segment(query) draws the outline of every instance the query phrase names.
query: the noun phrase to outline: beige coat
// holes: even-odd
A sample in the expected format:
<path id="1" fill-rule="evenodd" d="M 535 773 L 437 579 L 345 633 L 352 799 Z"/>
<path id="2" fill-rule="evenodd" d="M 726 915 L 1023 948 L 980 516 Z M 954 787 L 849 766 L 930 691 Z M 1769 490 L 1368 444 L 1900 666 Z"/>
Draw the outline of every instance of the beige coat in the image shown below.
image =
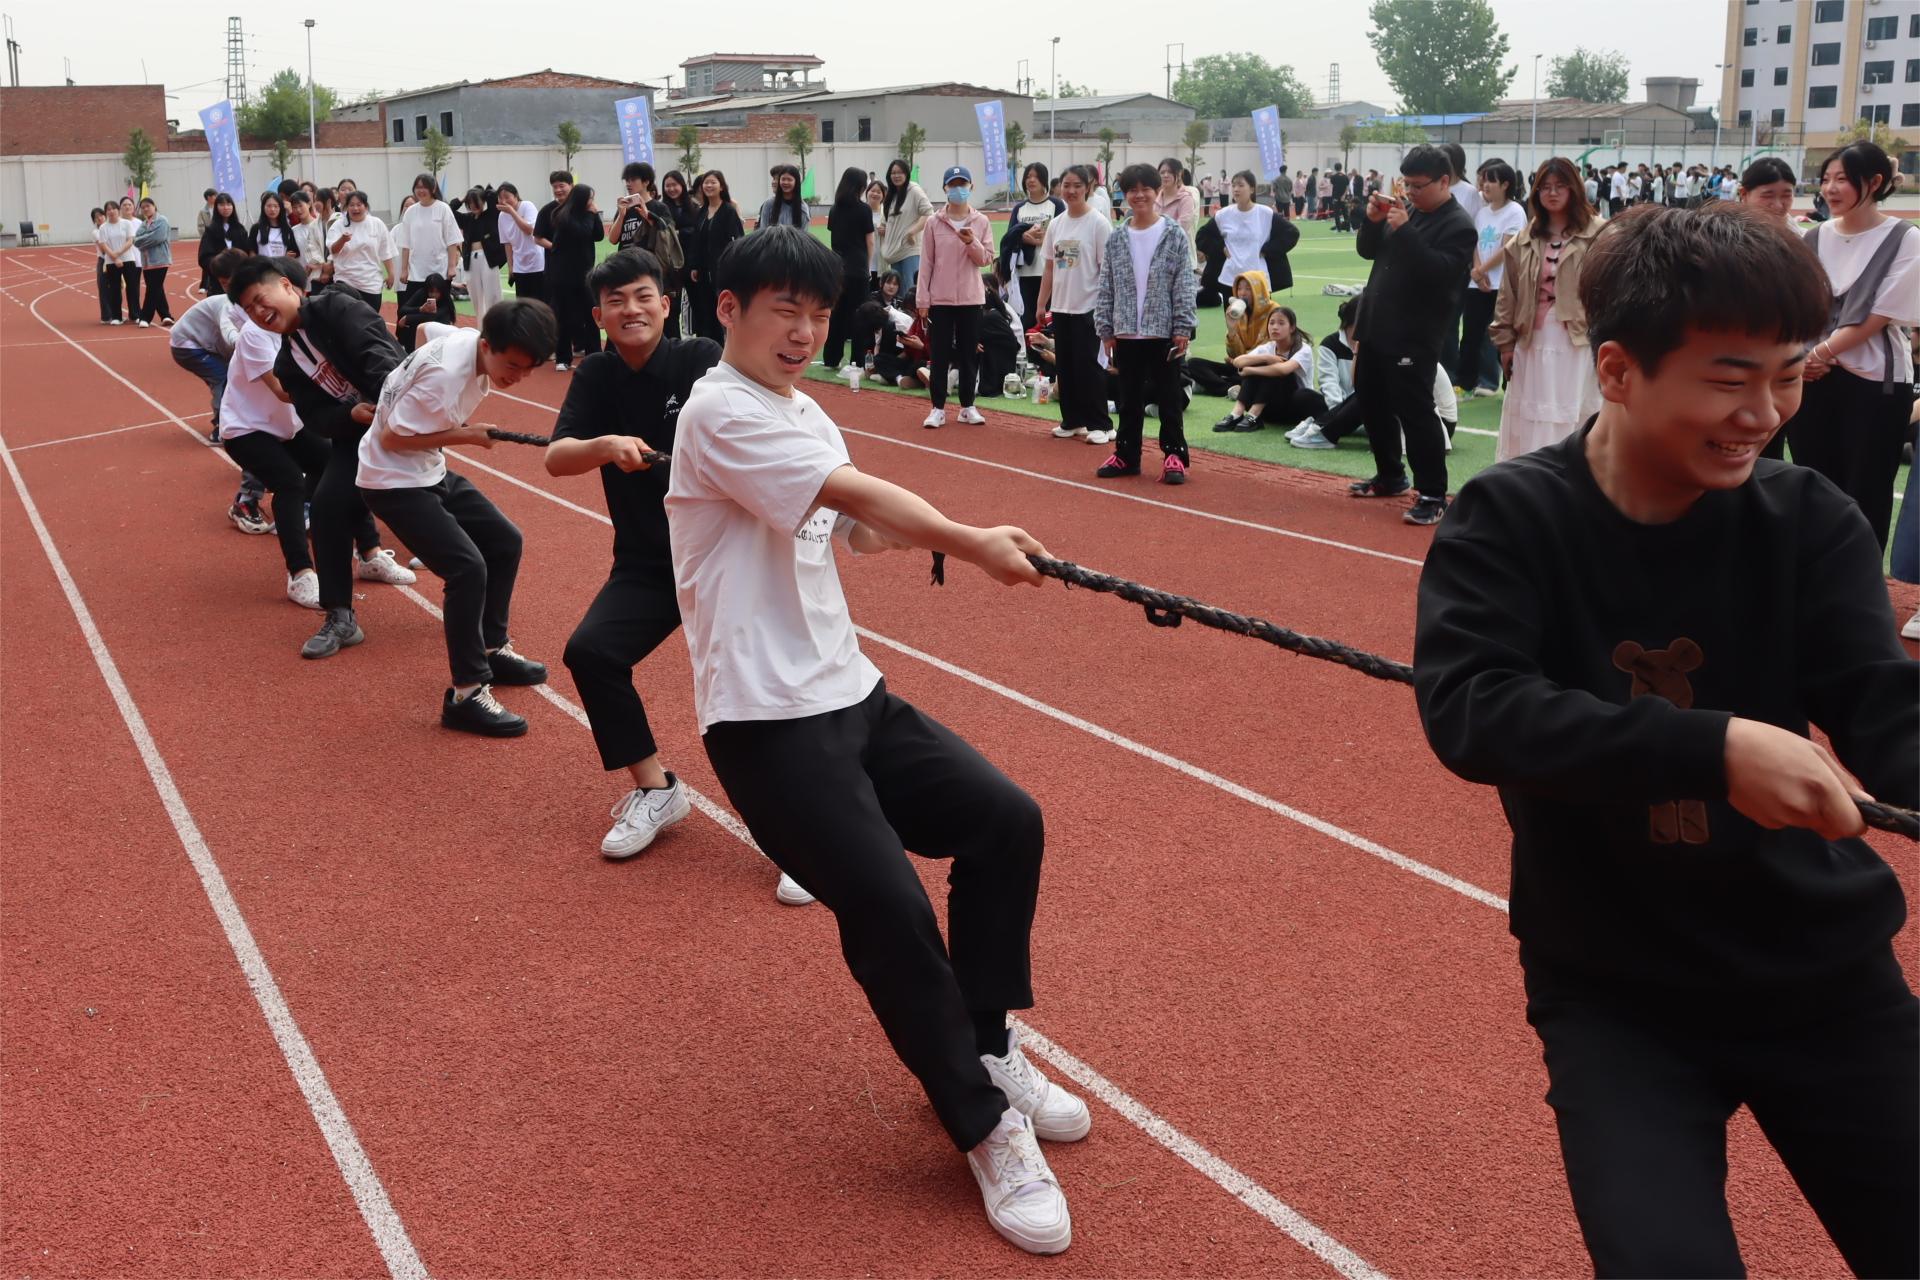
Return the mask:
<path id="1" fill-rule="evenodd" d="M 1505 247 L 1504 274 L 1489 335 L 1502 354 L 1525 343 L 1534 323 L 1545 242 L 1523 230 L 1510 237 Z M 1571 234 L 1562 249 L 1556 279 L 1556 294 L 1552 313 L 1565 328 L 1574 347 L 1587 346 L 1587 323 L 1578 295 L 1579 274 L 1584 258 L 1604 224 L 1597 217 L 1582 231 Z"/>

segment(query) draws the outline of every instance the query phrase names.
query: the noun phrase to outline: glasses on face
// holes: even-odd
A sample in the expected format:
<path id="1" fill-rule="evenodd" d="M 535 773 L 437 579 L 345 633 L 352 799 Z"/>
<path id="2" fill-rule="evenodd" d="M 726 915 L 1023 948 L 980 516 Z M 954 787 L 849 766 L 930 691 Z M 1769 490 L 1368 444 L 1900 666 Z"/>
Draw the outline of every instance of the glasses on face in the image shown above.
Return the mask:
<path id="1" fill-rule="evenodd" d="M 1570 188 L 1563 184 L 1552 182 L 1540 184 L 1538 190 L 1543 196 L 1551 194 L 1570 195 Z"/>
<path id="2" fill-rule="evenodd" d="M 1433 185 L 1433 179 L 1422 180 L 1404 179 L 1402 185 L 1404 192 L 1410 196 L 1415 195 Z"/>

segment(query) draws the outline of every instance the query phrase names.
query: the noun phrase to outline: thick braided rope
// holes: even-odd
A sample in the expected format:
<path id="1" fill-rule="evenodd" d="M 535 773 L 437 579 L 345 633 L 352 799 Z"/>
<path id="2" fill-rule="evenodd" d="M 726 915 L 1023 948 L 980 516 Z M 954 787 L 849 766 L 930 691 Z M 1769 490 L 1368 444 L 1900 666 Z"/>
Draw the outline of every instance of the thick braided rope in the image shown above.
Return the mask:
<path id="1" fill-rule="evenodd" d="M 1187 617 L 1206 626 L 1256 638 L 1295 653 L 1334 662 L 1382 680 L 1410 685 L 1414 682 L 1412 667 L 1326 639 L 1304 635 L 1258 618 L 1249 617 L 1079 566 L 1070 562 L 1030 555 L 1029 560 L 1038 572 L 1068 585 L 1117 596 L 1144 608 L 1149 622 L 1159 627 L 1176 627 Z M 1855 802 L 1867 826 L 1920 841 L 1920 812 L 1854 797 Z M 933 580 L 936 585 L 944 582 L 944 554 L 934 553 Z"/>
<path id="2" fill-rule="evenodd" d="M 488 437 L 497 441 L 544 447 L 552 443 L 552 438 L 548 436 L 516 432 L 495 428 L 487 428 Z M 670 461 L 670 454 L 656 451 L 644 451 L 641 456 L 650 465 L 659 465 Z"/>

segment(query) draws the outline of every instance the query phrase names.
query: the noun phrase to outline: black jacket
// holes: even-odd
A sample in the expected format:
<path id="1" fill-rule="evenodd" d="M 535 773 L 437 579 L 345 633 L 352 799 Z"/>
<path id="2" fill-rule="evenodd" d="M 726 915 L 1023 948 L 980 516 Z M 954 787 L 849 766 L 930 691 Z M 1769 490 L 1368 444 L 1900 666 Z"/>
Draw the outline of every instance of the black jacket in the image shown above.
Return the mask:
<path id="1" fill-rule="evenodd" d="M 1292 288 L 1294 282 L 1287 254 L 1298 244 L 1301 232 L 1292 221 L 1276 214 L 1268 237 L 1261 250 L 1261 256 L 1266 266 L 1270 293 Z M 1220 280 L 1226 260 L 1224 238 L 1216 223 L 1210 219 L 1198 231 L 1195 238 L 1196 247 L 1203 257 L 1204 267 L 1200 282 L 1200 291 L 1232 292 L 1233 282 Z"/>
<path id="2" fill-rule="evenodd" d="M 223 222 L 217 218 L 209 222 L 208 228 L 202 235 L 198 252 L 198 263 L 204 270 L 214 256 L 232 247 L 250 255 L 255 252 L 254 243 L 251 231 L 236 216 Z"/>
<path id="3" fill-rule="evenodd" d="M 1021 238 L 1027 228 L 1010 215 L 1007 227 L 1000 240 L 998 260 L 1002 271 L 1011 279 L 1018 266 L 1031 265 L 1035 255 L 1040 251 L 1039 246 L 1026 245 Z M 1065 215 L 1064 201 L 1056 197 L 1049 197 L 1048 201 L 1053 209 L 1052 217 L 1060 217 Z M 1016 205 L 1013 210 L 1016 214 L 1021 205 Z"/>
<path id="4" fill-rule="evenodd" d="M 1360 256 L 1374 262 L 1362 299 L 1355 333 L 1362 345 L 1401 356 L 1438 360 L 1449 320 L 1458 315 L 1477 241 L 1473 220 L 1457 202 L 1450 199 L 1435 213 L 1414 212 L 1400 229 L 1388 235 L 1385 222 L 1363 217 L 1355 246 Z"/>
<path id="5" fill-rule="evenodd" d="M 720 255 L 732 242 L 744 236 L 744 225 L 736 208 L 730 203 L 725 203 L 710 217 L 705 216 L 703 211 L 696 221 L 690 237 L 683 239 L 683 251 L 689 269 L 709 273 L 713 271 Z M 704 278 L 702 283 L 712 283 Z"/>
<path id="6" fill-rule="evenodd" d="M 406 356 L 379 314 L 351 290 L 335 289 L 313 295 L 301 306 L 299 327 L 284 340 L 273 371 L 288 393 L 304 427 L 330 439 L 357 438 L 367 428 L 350 417 L 355 403 L 377 403 L 384 380 Z M 323 386 L 303 369 L 295 354 L 296 343 L 327 366 L 320 378 L 331 385 Z"/>

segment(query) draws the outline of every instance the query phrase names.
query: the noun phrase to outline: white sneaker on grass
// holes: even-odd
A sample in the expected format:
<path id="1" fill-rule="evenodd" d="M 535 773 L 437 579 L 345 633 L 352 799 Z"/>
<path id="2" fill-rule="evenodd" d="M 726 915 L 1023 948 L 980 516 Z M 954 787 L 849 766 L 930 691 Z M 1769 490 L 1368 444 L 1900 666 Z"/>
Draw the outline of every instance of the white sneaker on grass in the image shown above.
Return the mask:
<path id="1" fill-rule="evenodd" d="M 957 420 L 960 424 L 975 425 L 984 425 L 986 419 L 975 406 L 964 406 L 958 411 Z"/>
<path id="2" fill-rule="evenodd" d="M 1329 450 L 1337 447 L 1335 443 L 1327 439 L 1319 427 L 1315 426 L 1304 432 L 1290 437 L 1289 442 L 1293 447 L 1314 450 Z"/>
<path id="3" fill-rule="evenodd" d="M 1289 429 L 1285 437 L 1290 441 L 1296 440 L 1311 430 L 1317 430 L 1317 424 L 1310 418 Z"/>
<path id="4" fill-rule="evenodd" d="M 1066 1199 L 1037 1142 L 1032 1123 L 1017 1110 L 1008 1109 L 992 1133 L 966 1155 L 980 1189 L 989 1222 L 1000 1235 L 1024 1251 L 1037 1254 L 1055 1254 L 1065 1251 L 1071 1243 L 1071 1223 Z"/>
<path id="5" fill-rule="evenodd" d="M 684 785 L 669 771 L 667 787 L 653 789 L 635 788 L 614 805 L 610 815 L 616 820 L 599 847 L 604 857 L 615 860 L 632 857 L 647 848 L 662 831 L 684 819 L 692 810 Z"/>
<path id="6" fill-rule="evenodd" d="M 944 427 L 946 420 L 946 415 L 944 409 L 931 409 L 921 424 L 928 429 L 936 429 Z"/>
<path id="7" fill-rule="evenodd" d="M 815 897 L 790 876 L 782 872 L 776 891 L 776 900 L 783 905 L 794 906 L 805 906 L 815 902 Z"/>
<path id="8" fill-rule="evenodd" d="M 392 550 L 384 547 L 377 550 L 372 556 L 363 558 L 356 556 L 355 578 L 397 585 L 411 585 L 417 582 L 417 575 L 410 569 L 398 564 Z"/>
<path id="9" fill-rule="evenodd" d="M 1090 1114 L 1085 1102 L 1052 1082 L 1029 1061 L 1019 1044 L 1017 1031 L 1009 1027 L 1007 1053 L 1003 1056 L 984 1054 L 980 1056 L 993 1082 L 1007 1099 L 1009 1106 L 1031 1120 L 1036 1137 L 1049 1141 L 1070 1142 L 1084 1138 L 1090 1130 Z"/>
<path id="10" fill-rule="evenodd" d="M 303 608 L 318 610 L 320 606 L 317 574 L 310 569 L 290 576 L 287 582 L 287 593 L 289 600 Z"/>

